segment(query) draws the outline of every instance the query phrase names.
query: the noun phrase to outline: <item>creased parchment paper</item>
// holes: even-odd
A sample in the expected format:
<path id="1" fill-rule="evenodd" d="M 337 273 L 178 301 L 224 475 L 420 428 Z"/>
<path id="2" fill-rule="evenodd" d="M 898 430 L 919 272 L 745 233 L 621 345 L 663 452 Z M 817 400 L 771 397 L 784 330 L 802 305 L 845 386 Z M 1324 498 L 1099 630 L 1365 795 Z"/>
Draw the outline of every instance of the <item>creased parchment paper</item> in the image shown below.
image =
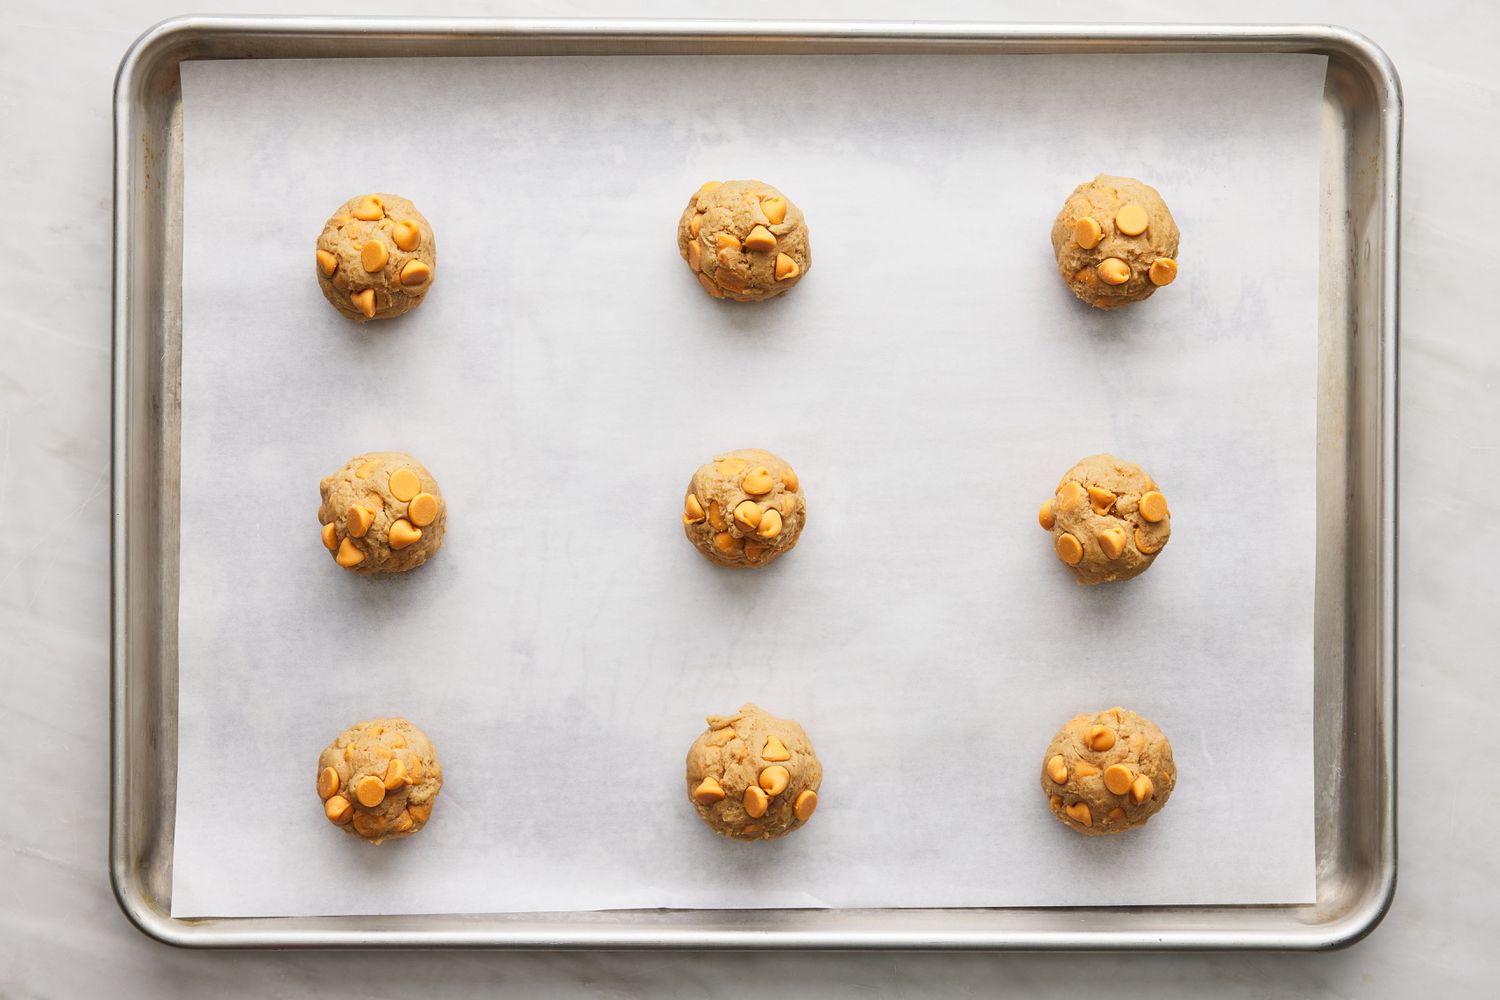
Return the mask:
<path id="1" fill-rule="evenodd" d="M 1319 111 L 1325 60 L 1301 55 L 1042 57 L 604 58 L 205 62 L 183 66 L 186 150 L 178 784 L 172 908 L 175 916 L 536 911 L 637 907 L 891 907 L 1309 902 L 1313 897 L 1312 650 Z M 826 767 L 819 811 L 806 829 L 780 842 L 744 846 L 711 835 L 685 801 L 682 760 L 704 717 L 751 701 L 804 723 Z M 1183 232 L 1179 281 L 1146 303 L 1108 315 L 1075 302 L 1054 271 L 1048 228 L 1071 187 L 1101 171 L 1146 178 L 1163 192 Z M 1072 715 L 1120 703 L 1156 720 L 1173 741 L 1181 777 L 1171 803 L 1145 830 L 1083 839 L 1052 819 L 1037 780 L 1049 736 Z M 815 257 L 809 277 L 787 298 L 758 306 L 710 301 L 676 253 L 675 220 L 701 181 L 754 176 L 778 185 L 806 211 Z M 402 577 L 363 579 L 338 570 L 318 540 L 318 480 L 358 452 L 410 450 L 437 476 L 450 506 L 447 544 L 431 564 Z M 1128 584 L 1082 589 L 1058 562 L 1034 512 L 1077 458 L 1103 450 L 1140 462 L 1159 482 L 1174 511 L 1172 542 L 1148 574 Z M 313 788 L 318 751 L 349 723 L 384 714 L 406 714 L 435 740 L 448 779 L 430 826 L 414 839 L 373 848 L 330 827 Z M 413 198 L 437 232 L 436 284 L 423 307 L 401 320 L 356 327 L 324 303 L 314 278 L 314 237 L 344 198 L 385 189 Z M 795 464 L 809 499 L 809 525 L 796 552 L 758 574 L 713 568 L 683 539 L 678 515 L 689 474 L 719 450 L 769 448 Z"/>

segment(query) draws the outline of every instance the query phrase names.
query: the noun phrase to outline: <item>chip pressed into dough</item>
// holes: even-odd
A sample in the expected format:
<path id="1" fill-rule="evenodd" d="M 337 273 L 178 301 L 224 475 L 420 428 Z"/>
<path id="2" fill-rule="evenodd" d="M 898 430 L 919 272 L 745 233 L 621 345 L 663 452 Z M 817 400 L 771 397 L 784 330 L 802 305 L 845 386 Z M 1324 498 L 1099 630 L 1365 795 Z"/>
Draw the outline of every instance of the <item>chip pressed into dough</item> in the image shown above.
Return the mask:
<path id="1" fill-rule="evenodd" d="M 1174 787 L 1177 775 L 1169 741 L 1156 724 L 1134 712 L 1116 706 L 1098 713 L 1076 715 L 1056 733 L 1044 756 L 1040 782 L 1054 817 L 1073 830 L 1088 835 L 1114 834 L 1142 826 L 1164 806 Z"/>
<path id="2" fill-rule="evenodd" d="M 718 833 L 733 839 L 751 841 L 778 838 L 804 826 L 816 810 L 823 769 L 802 726 L 796 721 L 774 717 L 749 702 L 733 714 L 707 717 L 708 729 L 695 740 L 688 753 L 686 763 L 686 790 L 688 799 L 705 823 Z"/>
<path id="3" fill-rule="evenodd" d="M 423 731 L 404 718 L 392 717 L 363 721 L 345 730 L 325 748 L 319 758 L 316 786 L 327 820 L 351 834 L 374 843 L 412 835 L 427 824 L 442 783 L 442 770 L 431 742 Z"/>
<path id="4" fill-rule="evenodd" d="M 410 201 L 395 194 L 379 193 L 352 197 L 329 218 L 316 242 L 316 276 L 326 298 L 341 314 L 357 322 L 397 317 L 421 304 L 433 283 L 436 263 L 434 235 L 427 220 Z"/>
<path id="5" fill-rule="evenodd" d="M 1135 179 L 1102 174 L 1074 189 L 1056 218 L 1051 235 L 1059 273 L 1077 298 L 1100 309 L 1112 309 L 1150 297 L 1158 289 L 1176 280 L 1179 231 L 1166 204 L 1156 189 Z"/>
<path id="6" fill-rule="evenodd" d="M 801 210 L 776 188 L 759 180 L 733 180 L 706 183 L 692 196 L 679 221 L 678 237 L 679 251 L 706 292 L 717 300 L 727 298 L 742 302 L 759 301 L 778 296 L 793 288 L 811 268 L 811 257 L 807 227 Z"/>
<path id="7" fill-rule="evenodd" d="M 375 452 L 357 456 L 320 482 L 321 504 L 318 514 L 322 543 L 339 566 L 360 575 L 403 572 L 424 564 L 441 547 L 446 524 L 446 506 L 436 482 L 426 468 L 409 454 L 398 452 Z"/>

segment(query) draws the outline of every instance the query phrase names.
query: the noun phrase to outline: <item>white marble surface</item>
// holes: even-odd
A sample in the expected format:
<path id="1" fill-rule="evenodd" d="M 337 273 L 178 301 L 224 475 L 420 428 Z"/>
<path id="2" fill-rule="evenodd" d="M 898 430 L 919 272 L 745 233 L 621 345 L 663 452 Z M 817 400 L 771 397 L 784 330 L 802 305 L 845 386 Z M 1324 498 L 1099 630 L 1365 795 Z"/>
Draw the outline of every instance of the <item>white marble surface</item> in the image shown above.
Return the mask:
<path id="1" fill-rule="evenodd" d="M 1111 995 L 1387 997 L 1455 995 L 1497 970 L 1500 798 L 1489 789 L 1500 687 L 1494 679 L 1500 581 L 1484 569 L 1494 548 L 1488 508 L 1500 491 L 1500 456 L 1488 436 L 1500 419 L 1500 350 L 1493 307 L 1494 261 L 1486 197 L 1468 192 L 1492 184 L 1500 123 L 1500 70 L 1493 58 L 1500 8 L 1448 0 L 1409 5 L 1267 0 L 1250 8 L 1223 0 L 1096 0 L 1088 12 L 1099 20 L 1270 20 L 1335 22 L 1364 31 L 1387 49 L 1403 76 L 1407 106 L 1403 305 L 1400 883 L 1393 911 L 1365 943 L 1332 955 L 1069 956 L 416 954 L 192 953 L 167 949 L 140 936 L 116 910 L 107 882 L 107 619 L 110 194 L 110 87 L 118 59 L 139 30 L 178 11 L 165 0 L 78 3 L 8 0 L 0 46 L 0 177 L 4 177 L 5 321 L 0 324 L 0 494 L 6 567 L 0 573 L 0 694 L 7 751 L 6 821 L 0 825 L 0 998 L 302 996 L 355 989 L 363 995 L 684 996 L 757 984 L 781 996 L 856 997 L 1019 993 L 1074 998 L 1108 984 Z M 635 5 L 525 1 L 423 7 L 423 13 L 516 15 L 841 16 L 1032 20 L 1049 10 L 1022 2 L 765 0 L 751 7 L 707 0 Z M 282 0 L 241 5 L 260 12 L 304 12 L 304 3 Z M 369 0 L 366 12 L 411 13 L 401 0 Z"/>

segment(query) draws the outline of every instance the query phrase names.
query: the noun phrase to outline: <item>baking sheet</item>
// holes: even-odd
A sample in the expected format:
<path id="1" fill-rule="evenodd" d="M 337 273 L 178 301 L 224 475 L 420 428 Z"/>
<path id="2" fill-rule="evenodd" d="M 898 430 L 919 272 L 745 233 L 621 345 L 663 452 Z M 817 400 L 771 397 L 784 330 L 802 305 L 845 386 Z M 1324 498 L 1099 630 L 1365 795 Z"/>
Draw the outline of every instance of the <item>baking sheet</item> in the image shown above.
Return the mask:
<path id="1" fill-rule="evenodd" d="M 183 68 L 186 149 L 179 737 L 173 916 L 558 910 L 627 907 L 1090 905 L 1307 902 L 1313 897 L 1311 734 L 1317 147 L 1322 56 L 750 57 L 187 63 Z M 826 766 L 820 810 L 808 829 L 777 843 L 743 846 L 709 835 L 683 800 L 680 761 L 706 715 L 747 700 L 804 722 Z M 1164 192 L 1184 233 L 1179 282 L 1144 306 L 1105 316 L 1075 302 L 1055 277 L 1046 233 L 1070 187 L 1101 170 L 1146 177 Z M 1036 784 L 1042 749 L 1070 714 L 1119 703 L 1153 716 L 1173 739 L 1181 776 L 1171 804 L 1146 830 L 1125 837 L 1081 839 L 1057 827 Z M 807 212 L 815 249 L 811 275 L 785 300 L 743 309 L 704 297 L 674 249 L 674 219 L 703 178 L 758 175 L 785 189 Z M 336 571 L 317 540 L 317 480 L 356 452 L 386 447 L 413 451 L 438 477 L 451 507 L 447 546 L 432 564 L 402 578 L 364 580 Z M 1056 563 L 1033 511 L 1073 460 L 1108 449 L 1145 464 L 1173 503 L 1174 540 L 1152 571 L 1129 585 L 1079 589 Z M 395 190 L 416 200 L 438 232 L 438 283 L 420 311 L 393 322 L 357 329 L 327 308 L 311 275 L 311 241 L 334 206 L 364 190 Z M 327 829 L 311 786 L 317 751 L 350 721 L 406 713 L 436 740 L 448 779 L 431 827 L 413 840 L 372 848 Z M 677 514 L 687 474 L 716 450 L 768 446 L 798 466 L 811 516 L 798 552 L 757 574 L 716 571 L 682 540 Z"/>

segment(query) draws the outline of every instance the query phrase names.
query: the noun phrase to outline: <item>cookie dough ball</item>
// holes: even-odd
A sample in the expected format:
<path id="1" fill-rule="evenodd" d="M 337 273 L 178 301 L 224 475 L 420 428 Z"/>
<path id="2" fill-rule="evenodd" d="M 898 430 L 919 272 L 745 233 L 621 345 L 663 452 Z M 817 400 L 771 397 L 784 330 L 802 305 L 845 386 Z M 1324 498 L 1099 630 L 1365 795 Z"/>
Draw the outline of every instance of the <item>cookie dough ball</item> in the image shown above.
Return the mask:
<path id="1" fill-rule="evenodd" d="M 697 738 L 688 752 L 686 764 L 687 797 L 705 823 L 719 833 L 734 839 L 751 841 L 782 837 L 808 822 L 817 806 L 822 767 L 802 726 L 795 721 L 773 717 L 752 704 L 744 704 L 735 715 L 707 716 L 708 730 Z"/>
<path id="2" fill-rule="evenodd" d="M 442 785 L 442 771 L 431 742 L 423 731 L 404 718 L 381 718 L 360 723 L 343 732 L 323 750 L 319 760 L 316 787 L 328 821 L 350 833 L 374 843 L 412 835 L 427 823 Z"/>
<path id="3" fill-rule="evenodd" d="M 340 313 L 357 322 L 396 317 L 420 305 L 431 286 L 435 270 L 435 243 L 430 225 L 410 201 L 389 193 L 355 196 L 330 217 L 316 243 L 317 280 L 326 298 Z"/>
<path id="4" fill-rule="evenodd" d="M 1074 189 L 1053 225 L 1052 240 L 1060 275 L 1079 299 L 1101 309 L 1111 309 L 1150 297 L 1158 287 L 1169 284 L 1176 278 L 1179 232 L 1164 201 L 1155 189 L 1135 179 L 1100 175 Z"/>
<path id="5" fill-rule="evenodd" d="M 786 462 L 774 454 L 756 449 L 745 449 L 722 454 L 697 470 L 690 481 L 684 501 L 683 523 L 686 536 L 711 562 L 728 567 L 760 567 L 791 550 L 797 543 L 805 522 L 805 501 L 797 475 Z"/>
<path id="6" fill-rule="evenodd" d="M 1086 457 L 1064 475 L 1053 497 L 1043 503 L 1037 516 L 1042 528 L 1050 532 L 1058 558 L 1072 569 L 1080 584 L 1093 584 L 1129 579 L 1144 572 L 1166 544 L 1171 534 L 1171 520 L 1165 499 L 1153 480 L 1139 466 L 1106 453 Z"/>
<path id="7" fill-rule="evenodd" d="M 322 542 L 339 566 L 359 574 L 403 572 L 424 564 L 441 546 L 446 522 L 446 506 L 436 482 L 426 468 L 405 452 L 378 452 L 357 456 L 320 483 L 322 502 L 319 512 Z"/>
<path id="8" fill-rule="evenodd" d="M 680 219 L 678 235 L 679 251 L 708 293 L 716 299 L 731 298 L 737 301 L 758 301 L 780 295 L 795 285 L 811 266 L 808 232 L 802 212 L 777 189 L 757 179 L 705 183 L 690 200 Z"/>
<path id="9" fill-rule="evenodd" d="M 1160 729 L 1148 719 L 1117 706 L 1098 713 L 1074 716 L 1054 737 L 1044 757 L 1041 785 L 1054 815 L 1067 826 L 1085 835 L 1116 834 L 1142 825 L 1165 805 L 1175 784 L 1176 772 L 1170 744 Z"/>

